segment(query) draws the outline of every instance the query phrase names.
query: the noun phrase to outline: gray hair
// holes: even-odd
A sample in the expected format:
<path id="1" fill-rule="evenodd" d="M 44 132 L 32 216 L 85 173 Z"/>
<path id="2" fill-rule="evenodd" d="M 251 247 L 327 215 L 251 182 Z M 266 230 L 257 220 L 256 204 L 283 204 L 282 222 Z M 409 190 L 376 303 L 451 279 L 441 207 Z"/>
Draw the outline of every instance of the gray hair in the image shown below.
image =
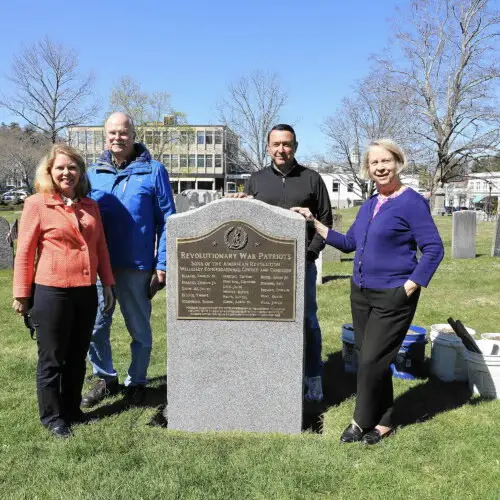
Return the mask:
<path id="1" fill-rule="evenodd" d="M 384 148 L 391 153 L 397 164 L 397 169 L 396 173 L 398 174 L 406 167 L 407 163 L 406 155 L 401 147 L 396 142 L 389 138 L 384 138 L 371 141 L 364 152 L 359 174 L 362 179 L 369 179 L 369 154 L 372 147 L 377 146 Z"/>

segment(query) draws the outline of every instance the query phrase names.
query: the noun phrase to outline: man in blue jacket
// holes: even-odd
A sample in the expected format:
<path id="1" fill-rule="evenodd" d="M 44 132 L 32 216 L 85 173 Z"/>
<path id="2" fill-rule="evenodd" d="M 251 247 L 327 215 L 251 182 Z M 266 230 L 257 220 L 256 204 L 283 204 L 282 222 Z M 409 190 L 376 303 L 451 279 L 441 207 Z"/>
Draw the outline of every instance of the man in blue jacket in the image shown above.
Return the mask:
<path id="1" fill-rule="evenodd" d="M 131 404 L 139 404 L 143 401 L 152 344 L 151 318 L 151 299 L 157 291 L 165 285 L 166 269 L 166 218 L 176 212 L 167 171 L 162 164 L 154 160 L 144 145 L 135 142 L 135 130 L 132 118 L 124 113 L 117 112 L 111 114 L 105 122 L 106 150 L 88 172 L 91 188 L 91 197 L 98 202 L 104 227 L 115 280 L 115 293 L 128 330 L 132 338 L 131 347 L 131 362 L 125 382 L 126 396 Z M 119 389 L 118 375 L 113 366 L 110 336 L 113 310 L 103 312 L 102 293 L 99 293 L 99 307 L 89 351 L 89 358 L 98 381 L 82 399 L 82 407 L 92 407 L 107 396 L 117 393 Z"/>

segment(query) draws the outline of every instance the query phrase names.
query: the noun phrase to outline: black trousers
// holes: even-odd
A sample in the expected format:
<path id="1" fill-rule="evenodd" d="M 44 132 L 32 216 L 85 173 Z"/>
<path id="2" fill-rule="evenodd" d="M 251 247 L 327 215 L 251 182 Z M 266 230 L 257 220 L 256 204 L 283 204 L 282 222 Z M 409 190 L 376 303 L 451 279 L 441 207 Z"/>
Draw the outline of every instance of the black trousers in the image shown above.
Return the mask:
<path id="1" fill-rule="evenodd" d="M 40 419 L 45 426 L 55 426 L 68 423 L 80 413 L 81 394 L 85 375 L 85 363 L 97 310 L 97 292 L 95 286 L 84 287 L 62 288 L 39 285 L 35 285 L 34 296 L 34 303 L 31 314 L 36 329 L 38 345 L 37 391 Z"/>
<path id="2" fill-rule="evenodd" d="M 371 429 L 377 425 L 392 426 L 393 388 L 390 365 L 394 360 L 400 348 L 413 319 L 420 294 L 420 288 L 408 298 L 403 286 L 389 289 L 374 289 L 360 288 L 351 282 L 351 305 L 356 348 L 358 361 L 356 405 L 354 415 L 355 422 L 363 429 Z"/>

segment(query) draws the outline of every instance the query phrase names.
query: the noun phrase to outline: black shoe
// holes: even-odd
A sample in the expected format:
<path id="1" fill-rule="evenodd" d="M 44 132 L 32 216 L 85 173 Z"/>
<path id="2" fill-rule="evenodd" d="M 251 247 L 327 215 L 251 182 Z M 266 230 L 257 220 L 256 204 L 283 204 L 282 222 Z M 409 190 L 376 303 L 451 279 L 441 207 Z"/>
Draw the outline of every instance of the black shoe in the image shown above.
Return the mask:
<path id="1" fill-rule="evenodd" d="M 62 424 L 60 425 L 49 425 L 48 428 L 49 431 L 54 437 L 59 438 L 68 438 L 72 436 L 72 433 L 70 428 L 66 424 Z"/>
<path id="2" fill-rule="evenodd" d="M 392 429 L 387 432 L 383 434 L 381 434 L 379 430 L 375 428 L 364 435 L 361 441 L 363 444 L 372 445 L 378 444 L 381 440 L 387 437 L 393 433 L 393 429 Z"/>
<path id="3" fill-rule="evenodd" d="M 340 438 L 341 443 L 349 443 L 358 442 L 362 440 L 363 436 L 363 432 L 358 426 L 354 424 L 350 424 L 343 432 Z"/>
<path id="4" fill-rule="evenodd" d="M 85 394 L 82 398 L 81 407 L 86 408 L 90 408 L 101 402 L 104 398 L 117 394 L 119 391 L 119 386 L 118 379 L 115 379 L 107 382 L 107 381 L 103 379 L 99 379 L 95 384 L 90 391 Z"/>
<path id="5" fill-rule="evenodd" d="M 144 403 L 146 395 L 146 387 L 143 385 L 132 385 L 134 386 L 129 386 L 125 388 L 125 394 L 124 401 L 127 406 L 133 407 L 142 406 Z"/>

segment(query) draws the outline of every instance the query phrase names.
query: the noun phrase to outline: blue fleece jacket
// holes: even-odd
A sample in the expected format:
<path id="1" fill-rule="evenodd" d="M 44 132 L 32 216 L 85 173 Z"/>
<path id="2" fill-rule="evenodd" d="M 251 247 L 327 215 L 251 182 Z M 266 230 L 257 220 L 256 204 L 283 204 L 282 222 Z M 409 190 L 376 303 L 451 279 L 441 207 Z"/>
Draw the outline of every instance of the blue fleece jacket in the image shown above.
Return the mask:
<path id="1" fill-rule="evenodd" d="M 362 205 L 353 224 L 345 235 L 332 230 L 328 232 L 326 243 L 346 253 L 356 251 L 354 259 L 353 280 L 358 287 L 386 289 L 401 286 L 409 279 L 422 286 L 427 286 L 436 270 L 444 255 L 443 244 L 431 215 L 428 203 L 421 195 L 408 187 L 400 196 L 390 199 L 382 205 L 376 216 L 372 218 L 373 212 L 377 202 L 377 195 L 373 196 Z M 416 254 L 418 247 L 423 254 L 418 262 Z"/>
<path id="2" fill-rule="evenodd" d="M 158 270 L 166 270 L 166 232 L 165 221 L 168 216 L 175 213 L 175 206 L 167 171 L 162 164 L 152 159 L 150 153 L 143 144 L 135 144 L 136 158 L 123 169 L 115 168 L 110 151 L 105 151 L 88 172 L 91 189 L 90 196 L 98 202 L 106 236 L 112 267 L 116 269 Z M 155 240 L 157 247 L 155 253 Z"/>

